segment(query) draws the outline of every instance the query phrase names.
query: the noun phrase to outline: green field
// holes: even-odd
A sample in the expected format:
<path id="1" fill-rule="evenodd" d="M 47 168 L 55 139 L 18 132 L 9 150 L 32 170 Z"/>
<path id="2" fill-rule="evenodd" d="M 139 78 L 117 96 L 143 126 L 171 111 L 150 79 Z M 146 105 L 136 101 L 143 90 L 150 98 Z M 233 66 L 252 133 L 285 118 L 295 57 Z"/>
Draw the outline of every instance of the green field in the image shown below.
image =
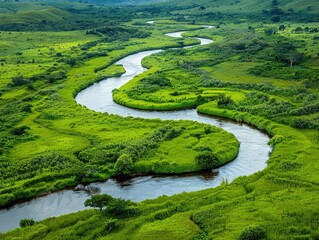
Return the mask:
<path id="1" fill-rule="evenodd" d="M 219 187 L 191 193 L 183 193 L 169 197 L 165 196 L 135 204 L 127 202 L 108 206 L 103 210 L 88 210 L 45 220 L 0 235 L 0 239 L 269 239 L 319 239 L 318 157 L 319 153 L 319 43 L 317 15 L 319 5 L 311 1 L 225 1 L 207 2 L 172 1 L 152 6 L 135 6 L 129 9 L 61 2 L 55 4 L 17 3 L 4 3 L 0 16 L 0 77 L 0 206 L 81 183 L 103 180 L 115 175 L 143 173 L 173 173 L 192 172 L 221 165 L 236 158 L 239 144 L 234 136 L 218 128 L 192 122 L 135 119 L 94 112 L 76 104 L 74 97 L 80 90 L 107 77 L 122 75 L 124 67 L 112 65 L 118 60 L 133 53 L 146 50 L 194 45 L 199 42 L 189 37 L 197 36 L 216 40 L 212 44 L 185 49 L 167 50 L 145 58 L 142 63 L 148 70 L 112 93 L 115 101 L 127 107 L 148 110 L 166 110 L 196 108 L 199 113 L 227 118 L 256 127 L 271 136 L 270 144 L 273 148 L 266 169 L 250 176 L 241 177 L 230 183 L 226 181 Z M 210 155 L 217 161 L 204 165 L 199 162 L 203 149 L 210 149 Z M 272 15 L 257 15 L 263 10 L 269 10 L 281 7 L 280 20 Z M 183 39 L 174 39 L 163 34 L 176 31 L 188 31 Z M 86 26 L 77 20 L 86 15 Z M 126 169 L 119 167 L 121 161 L 127 161 Z M 216 25 L 211 29 L 203 29 L 201 25 Z M 94 11 L 102 18 L 94 19 Z M 155 24 L 145 24 L 150 20 L 156 20 Z M 45 27 L 38 23 L 45 19 Z M 102 20 L 110 24 L 101 24 Z"/>

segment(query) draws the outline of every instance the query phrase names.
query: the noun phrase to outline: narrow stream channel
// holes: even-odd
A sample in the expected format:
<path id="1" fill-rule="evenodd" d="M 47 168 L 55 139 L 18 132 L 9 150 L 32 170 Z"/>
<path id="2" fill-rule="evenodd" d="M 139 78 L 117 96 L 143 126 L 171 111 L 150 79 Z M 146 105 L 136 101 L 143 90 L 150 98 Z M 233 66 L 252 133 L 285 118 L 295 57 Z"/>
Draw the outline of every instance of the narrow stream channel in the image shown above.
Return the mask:
<path id="1" fill-rule="evenodd" d="M 110 179 L 102 183 L 93 183 L 87 186 L 96 193 L 106 193 L 115 197 L 119 197 L 136 201 L 155 198 L 162 195 L 170 196 L 178 193 L 195 191 L 219 186 L 224 179 L 230 182 L 240 176 L 247 176 L 264 169 L 270 153 L 271 149 L 267 144 L 269 140 L 267 135 L 244 124 L 240 124 L 198 114 L 195 109 L 164 112 L 150 111 L 144 111 L 126 108 L 113 102 L 112 95 L 112 89 L 119 88 L 137 75 L 147 70 L 141 66 L 141 62 L 143 58 L 163 50 L 152 50 L 150 51 L 145 51 L 130 55 L 115 63 L 123 66 L 127 72 L 120 77 L 108 78 L 85 89 L 76 96 L 77 103 L 97 112 L 105 112 L 113 114 L 151 119 L 156 118 L 164 120 L 189 120 L 214 125 L 234 134 L 241 144 L 237 158 L 233 161 L 219 168 L 204 173 L 200 173 L 168 176 L 141 176 L 121 181 L 114 179 Z M 93 192 L 91 191 L 75 191 L 68 189 L 40 197 L 18 204 L 6 209 L 0 210 L 0 232 L 4 232 L 17 227 L 21 218 L 32 218 L 35 220 L 40 220 L 51 217 L 78 211 L 85 209 L 84 202 Z M 201 45 L 212 43 L 213 41 L 209 39 L 197 38 L 201 41 Z M 167 33 L 166 35 L 172 37 L 180 37 L 183 32 Z M 204 26 L 210 29 L 211 26 Z"/>

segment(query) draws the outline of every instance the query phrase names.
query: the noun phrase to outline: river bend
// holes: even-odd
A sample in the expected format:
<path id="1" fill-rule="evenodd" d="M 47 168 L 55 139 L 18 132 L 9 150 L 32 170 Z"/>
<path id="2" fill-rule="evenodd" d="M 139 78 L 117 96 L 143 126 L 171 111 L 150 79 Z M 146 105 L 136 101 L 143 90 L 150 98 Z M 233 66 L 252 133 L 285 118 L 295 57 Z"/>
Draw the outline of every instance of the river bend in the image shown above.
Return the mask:
<path id="1" fill-rule="evenodd" d="M 151 50 L 141 52 L 127 56 L 115 63 L 124 67 L 126 71 L 122 76 L 109 78 L 94 84 L 80 92 L 76 97 L 77 103 L 97 112 L 106 112 L 110 114 L 115 114 L 126 117 L 130 116 L 150 119 L 157 118 L 164 120 L 189 120 L 212 125 L 222 128 L 227 131 L 234 134 L 236 138 L 240 141 L 240 148 L 237 158 L 231 162 L 223 166 L 206 173 L 189 174 L 170 176 L 142 176 L 120 181 L 114 179 L 110 179 L 103 183 L 93 183 L 88 185 L 101 193 L 106 193 L 115 197 L 119 197 L 136 201 L 155 198 L 162 195 L 171 195 L 183 192 L 195 191 L 219 186 L 223 180 L 231 181 L 240 176 L 250 175 L 265 168 L 271 149 L 267 144 L 269 140 L 267 135 L 244 124 L 240 124 L 198 114 L 195 109 L 162 112 L 154 111 L 144 111 L 126 108 L 113 102 L 112 95 L 112 89 L 119 88 L 136 76 L 147 70 L 141 64 L 142 59 L 152 54 L 158 53 L 163 50 Z M 69 213 L 85 209 L 83 202 L 93 193 L 86 191 L 75 191 L 67 189 L 44 196 L 35 198 L 29 201 L 17 204 L 9 208 L 0 211 L 0 232 L 4 232 L 14 228 L 18 227 L 20 218 L 31 218 L 38 220 Z M 166 35 L 172 37 L 181 37 L 183 32 L 167 33 Z M 198 38 L 202 45 L 214 42 L 209 39 Z M 212 26 L 206 26 L 208 29 Z"/>

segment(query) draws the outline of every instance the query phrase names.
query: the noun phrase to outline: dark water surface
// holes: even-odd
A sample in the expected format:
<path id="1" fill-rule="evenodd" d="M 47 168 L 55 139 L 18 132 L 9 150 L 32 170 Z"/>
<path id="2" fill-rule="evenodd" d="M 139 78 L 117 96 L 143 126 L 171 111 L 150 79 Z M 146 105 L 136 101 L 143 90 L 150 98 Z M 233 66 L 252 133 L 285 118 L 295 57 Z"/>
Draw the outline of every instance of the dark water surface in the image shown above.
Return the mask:
<path id="1" fill-rule="evenodd" d="M 223 180 L 231 181 L 240 176 L 250 175 L 265 168 L 271 149 L 267 144 L 269 140 L 267 135 L 246 125 L 197 114 L 196 110 L 187 110 L 163 112 L 158 112 L 154 111 L 150 112 L 131 109 L 124 107 L 113 102 L 111 93 L 113 88 L 118 88 L 130 80 L 135 76 L 147 70 L 140 65 L 143 58 L 152 54 L 162 51 L 163 50 L 153 50 L 151 51 L 145 51 L 125 57 L 116 63 L 124 66 L 127 72 L 120 77 L 109 78 L 93 85 L 80 92 L 76 97 L 77 103 L 95 111 L 113 114 L 151 119 L 158 118 L 165 120 L 190 120 L 213 125 L 224 129 L 229 132 L 234 134 L 241 144 L 237 158 L 233 161 L 208 173 L 201 173 L 167 176 L 141 176 L 129 179 L 123 180 L 110 179 L 102 183 L 93 183 L 88 185 L 88 188 L 93 189 L 97 192 L 102 193 L 106 193 L 115 197 L 119 197 L 136 201 L 155 198 L 162 195 L 173 195 L 178 193 L 195 191 L 219 186 Z M 91 191 L 75 191 L 68 189 L 35 198 L 30 201 L 17 204 L 7 209 L 0 210 L 0 231 L 4 232 L 17 227 L 21 218 L 31 218 L 38 220 L 69 213 L 85 209 L 84 202 L 92 193 Z M 167 33 L 166 36 L 176 37 L 180 37 L 183 32 Z M 208 44 L 214 41 L 207 39 L 197 38 L 201 41 L 201 45 Z"/>

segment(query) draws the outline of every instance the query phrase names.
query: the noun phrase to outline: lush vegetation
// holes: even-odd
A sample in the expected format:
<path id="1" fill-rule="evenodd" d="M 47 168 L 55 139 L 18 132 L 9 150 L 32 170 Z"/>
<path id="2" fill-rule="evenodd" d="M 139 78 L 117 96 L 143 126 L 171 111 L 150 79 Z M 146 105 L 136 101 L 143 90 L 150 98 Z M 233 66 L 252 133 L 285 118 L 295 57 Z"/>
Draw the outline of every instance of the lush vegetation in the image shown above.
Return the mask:
<path id="1" fill-rule="evenodd" d="M 167 110 L 194 107 L 200 113 L 228 118 L 257 127 L 270 135 L 273 149 L 266 169 L 251 176 L 238 178 L 230 184 L 226 181 L 218 188 L 154 199 L 135 204 L 121 199 L 114 199 L 107 195 L 96 195 L 86 202 L 87 206 L 95 207 L 102 210 L 88 210 L 38 222 L 31 219 L 22 219 L 20 223 L 22 228 L 0 235 L 4 239 L 159 239 L 213 239 L 319 239 L 318 158 L 319 154 L 318 31 L 316 21 L 319 6 L 310 1 L 241 1 L 186 2 L 133 8 L 122 14 L 129 17 L 120 27 L 103 26 L 96 22 L 87 30 L 61 31 L 63 24 L 56 24 L 57 32 L 31 32 L 2 31 L 0 47 L 1 57 L 0 144 L 0 204 L 5 205 L 13 201 L 84 182 L 106 179 L 111 176 L 153 172 L 172 173 L 195 171 L 222 164 L 236 157 L 238 143 L 233 136 L 217 128 L 186 121 L 176 122 L 127 118 L 94 112 L 77 105 L 72 97 L 81 89 L 108 76 L 121 75 L 123 68 L 111 64 L 128 54 L 147 49 L 177 47 L 197 43 L 191 39 L 176 39 L 165 37 L 163 33 L 181 30 L 193 30 L 183 35 L 215 39 L 213 44 L 186 49 L 167 50 L 144 59 L 143 65 L 150 69 L 113 92 L 114 100 L 128 107 L 151 110 Z M 95 10 L 102 14 L 110 10 L 89 8 L 80 12 L 89 16 Z M 201 29 L 197 22 L 217 25 L 212 29 Z M 156 24 L 145 24 L 149 17 L 158 17 Z M 113 16 L 108 21 L 124 21 Z M 137 11 L 138 15 L 132 15 L 130 11 Z M 72 11 L 66 14 L 80 14 Z M 23 40 L 17 44 L 16 38 Z"/>
<path id="2" fill-rule="evenodd" d="M 170 28 L 155 27 L 148 24 L 142 29 L 134 24 L 116 26 L 101 26 L 86 30 L 47 32 L 27 32 L 4 31 L 0 33 L 2 41 L 0 46 L 1 56 L 1 64 L 0 69 L 2 77 L 0 85 L 1 100 L 0 155 L 0 205 L 4 206 L 19 199 L 27 198 L 53 191 L 82 182 L 105 180 L 114 175 L 145 173 L 176 173 L 197 171 L 208 167 L 200 164 L 196 159 L 201 153 L 200 146 L 207 145 L 217 159 L 209 167 L 216 166 L 226 163 L 236 157 L 239 145 L 237 140 L 230 134 L 217 128 L 189 122 L 174 122 L 155 120 L 146 120 L 127 118 L 94 112 L 77 105 L 74 100 L 75 94 L 86 86 L 109 76 L 119 76 L 125 71 L 122 67 L 111 65 L 117 60 L 131 53 L 147 49 L 193 44 L 197 41 L 188 39 L 177 42 L 163 34 L 167 31 L 200 28 L 197 26 L 172 24 Z M 121 16 L 116 20 L 112 14 L 109 21 L 121 21 Z M 64 25 L 58 24 L 57 26 L 64 30 Z M 129 164 L 123 159 L 130 159 Z M 221 144 L 219 138 L 225 139 Z M 182 152 L 186 157 L 180 158 Z M 176 145 L 175 149 L 170 147 Z M 21 41 L 17 42 L 18 37 Z"/>

